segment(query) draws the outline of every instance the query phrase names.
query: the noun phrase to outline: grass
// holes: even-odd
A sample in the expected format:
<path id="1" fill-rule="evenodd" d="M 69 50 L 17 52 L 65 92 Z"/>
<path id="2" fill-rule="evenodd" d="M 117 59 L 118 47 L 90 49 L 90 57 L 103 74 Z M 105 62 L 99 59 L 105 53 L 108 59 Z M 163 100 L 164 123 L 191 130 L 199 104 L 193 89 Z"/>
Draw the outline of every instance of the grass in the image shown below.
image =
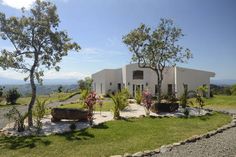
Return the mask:
<path id="1" fill-rule="evenodd" d="M 75 92 L 73 93 L 55 93 L 48 95 L 40 95 L 36 97 L 41 101 L 47 100 L 47 103 L 49 103 L 57 101 L 64 101 L 68 99 L 76 94 L 79 94 Z M 31 97 L 21 97 L 17 100 L 16 104 L 17 102 L 17 105 L 28 105 L 30 101 Z M 0 107 L 4 107 L 11 106 L 11 104 L 6 104 L 6 102 L 2 102 L 0 105 Z"/>
<path id="2" fill-rule="evenodd" d="M 203 107 L 207 108 L 210 108 L 218 110 L 223 109 L 236 109 L 236 96 L 232 96 L 220 95 L 214 95 L 214 97 L 212 98 L 204 99 L 205 101 L 205 106 Z M 194 102 L 194 101 L 192 98 L 191 100 Z M 197 106 L 196 104 L 193 105 Z"/>
<path id="3" fill-rule="evenodd" d="M 105 101 L 104 100 L 103 105 L 101 109 L 101 111 L 111 111 L 114 105 L 115 104 L 111 101 Z M 84 108 L 83 104 L 81 103 L 72 103 L 74 104 L 69 104 L 61 105 L 60 108 L 81 108 L 79 109 Z M 95 106 L 95 111 L 100 111 L 100 107 L 97 103 Z"/>
<path id="4" fill-rule="evenodd" d="M 45 137 L 0 137 L 0 146 L 1 152 L 0 156 L 4 157 L 13 156 L 17 157 L 23 156 L 28 157 L 45 156 L 49 157 L 54 156 L 60 157 L 65 156 L 87 156 L 91 157 L 106 156 L 118 154 L 124 154 L 125 152 L 134 153 L 134 152 L 148 150 L 157 148 L 164 144 L 168 144 L 179 141 L 198 134 L 202 134 L 206 132 L 217 128 L 231 121 L 231 117 L 227 115 L 219 113 L 214 113 L 216 114 L 201 117 L 187 118 L 145 118 L 111 121 L 100 125 L 96 127 L 74 132 L 58 135 L 53 135 Z"/>

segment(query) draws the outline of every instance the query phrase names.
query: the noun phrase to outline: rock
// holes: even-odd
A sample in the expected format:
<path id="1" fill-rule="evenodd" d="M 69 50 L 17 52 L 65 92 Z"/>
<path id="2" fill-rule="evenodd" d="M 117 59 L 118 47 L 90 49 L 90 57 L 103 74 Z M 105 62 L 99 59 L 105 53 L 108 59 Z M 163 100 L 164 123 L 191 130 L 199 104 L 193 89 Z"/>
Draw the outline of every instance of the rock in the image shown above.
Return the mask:
<path id="1" fill-rule="evenodd" d="M 157 154 L 160 153 L 160 149 L 158 149 L 160 148 L 156 149 L 153 151 Z"/>
<path id="2" fill-rule="evenodd" d="M 177 146 L 181 145 L 181 143 L 173 143 L 173 146 Z"/>
<path id="3" fill-rule="evenodd" d="M 145 152 L 144 150 L 144 155 L 148 155 L 151 154 L 152 151 L 148 150 L 146 150 Z"/>
<path id="4" fill-rule="evenodd" d="M 111 155 L 113 156 L 109 156 L 112 157 L 122 157 L 122 155 Z"/>
<path id="5" fill-rule="evenodd" d="M 129 153 L 125 153 L 124 156 L 125 157 L 131 157 L 133 156 Z"/>
<path id="6" fill-rule="evenodd" d="M 143 156 L 143 152 L 138 152 L 134 154 L 133 153 L 132 157 L 142 157 Z"/>
<path id="7" fill-rule="evenodd" d="M 160 152 L 160 153 L 164 153 L 171 150 L 172 149 L 172 145 L 163 145 L 162 147 L 161 145 Z"/>

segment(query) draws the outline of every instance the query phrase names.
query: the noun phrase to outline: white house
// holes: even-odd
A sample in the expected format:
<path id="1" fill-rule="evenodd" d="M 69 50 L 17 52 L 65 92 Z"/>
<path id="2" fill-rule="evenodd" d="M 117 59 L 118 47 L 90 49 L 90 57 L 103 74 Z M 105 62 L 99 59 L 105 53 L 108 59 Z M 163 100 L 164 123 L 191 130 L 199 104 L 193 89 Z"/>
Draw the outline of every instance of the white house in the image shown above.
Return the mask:
<path id="1" fill-rule="evenodd" d="M 108 93 L 115 92 L 120 90 L 124 87 L 128 88 L 129 92 L 134 96 L 137 89 L 144 90 L 149 90 L 153 95 L 157 95 L 157 77 L 155 72 L 150 69 L 146 68 L 139 68 L 137 64 L 130 64 L 118 69 L 105 69 L 98 72 L 92 75 L 93 83 L 93 89 L 96 93 L 104 95 Z M 177 97 L 180 97 L 184 90 L 183 84 L 186 84 L 188 86 L 188 90 L 196 90 L 197 87 L 203 85 L 208 87 L 208 91 L 207 95 L 209 96 L 210 90 L 210 77 L 214 77 L 216 73 L 206 71 L 191 69 L 179 67 L 167 67 L 164 71 L 164 79 L 162 83 L 162 90 L 163 94 L 177 93 L 176 94 Z"/>

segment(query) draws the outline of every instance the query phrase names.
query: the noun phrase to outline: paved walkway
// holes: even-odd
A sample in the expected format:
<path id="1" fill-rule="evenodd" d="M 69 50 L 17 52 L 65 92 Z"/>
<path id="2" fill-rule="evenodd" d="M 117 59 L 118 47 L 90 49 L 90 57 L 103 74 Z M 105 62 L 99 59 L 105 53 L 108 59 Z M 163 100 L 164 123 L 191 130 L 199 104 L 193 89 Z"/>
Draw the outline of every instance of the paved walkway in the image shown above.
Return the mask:
<path id="1" fill-rule="evenodd" d="M 8 121 L 4 116 L 4 114 L 8 112 L 11 108 L 10 106 L 8 107 L 6 107 L 0 108 L 0 129 L 4 127 L 5 127 L 8 122 Z M 79 98 L 79 94 L 77 95 L 76 95 L 72 97 L 67 100 L 60 102 L 59 101 L 53 102 L 48 104 L 47 107 L 54 107 L 58 106 L 62 104 L 67 104 L 72 102 L 76 102 Z M 28 110 L 28 106 L 19 105 L 15 107 L 22 113 L 26 112 Z"/>
<path id="2" fill-rule="evenodd" d="M 209 138 L 200 140 L 194 143 L 190 143 L 176 147 L 174 147 L 171 151 L 161 154 L 154 155 L 151 157 L 236 157 L 236 127 L 230 129 Z M 230 109 L 230 113 L 236 114 L 236 110 L 231 110 Z M 225 111 L 229 111 L 229 110 L 225 110 Z"/>

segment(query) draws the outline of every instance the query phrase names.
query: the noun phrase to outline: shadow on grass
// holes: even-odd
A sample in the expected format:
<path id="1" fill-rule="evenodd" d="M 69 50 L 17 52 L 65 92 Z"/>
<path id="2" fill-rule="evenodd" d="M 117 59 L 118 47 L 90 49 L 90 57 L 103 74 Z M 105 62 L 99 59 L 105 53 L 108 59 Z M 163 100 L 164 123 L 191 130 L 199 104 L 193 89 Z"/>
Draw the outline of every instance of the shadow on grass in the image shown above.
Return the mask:
<path id="1" fill-rule="evenodd" d="M 95 125 L 91 128 L 96 129 L 108 129 L 108 126 L 106 124 L 102 123 L 101 123 L 97 125 Z"/>
<path id="2" fill-rule="evenodd" d="M 22 137 L 10 136 L 12 137 L 2 136 L 4 137 L 0 137 L 0 148 L 4 148 L 16 150 L 16 149 L 27 148 L 31 148 L 31 149 L 36 147 L 37 145 L 42 144 L 45 146 L 47 146 L 51 144 L 51 141 L 44 139 L 41 137 L 36 137 L 32 136 L 26 137 Z"/>
<path id="3" fill-rule="evenodd" d="M 76 141 L 83 140 L 88 140 L 95 137 L 94 136 L 94 135 L 88 132 L 87 129 L 85 129 L 78 131 L 74 131 L 61 134 L 57 134 L 57 136 L 64 137 L 66 140 L 71 141 L 78 140 Z"/>

